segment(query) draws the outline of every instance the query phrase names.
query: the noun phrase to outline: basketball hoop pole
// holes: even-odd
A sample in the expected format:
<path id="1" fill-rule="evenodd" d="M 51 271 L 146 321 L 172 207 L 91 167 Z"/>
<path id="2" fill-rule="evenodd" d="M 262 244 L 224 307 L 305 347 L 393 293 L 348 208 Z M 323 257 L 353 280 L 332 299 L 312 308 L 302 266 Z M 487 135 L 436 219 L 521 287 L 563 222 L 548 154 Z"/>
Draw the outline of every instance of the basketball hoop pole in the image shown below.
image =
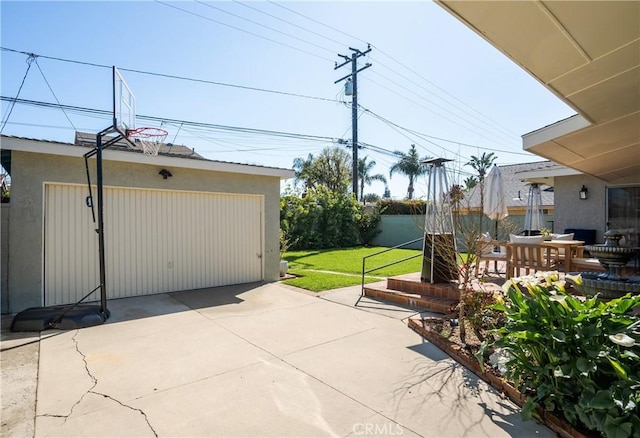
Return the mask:
<path id="1" fill-rule="evenodd" d="M 113 117 L 111 126 L 104 129 L 96 135 L 96 147 L 84 155 L 86 164 L 88 159 L 95 156 L 96 160 L 97 212 L 97 216 L 96 231 L 98 235 L 99 269 L 99 285 L 96 289 L 100 289 L 100 308 L 102 315 L 105 321 L 109 316 L 109 312 L 107 308 L 106 274 L 105 238 L 104 233 L 104 195 L 103 172 L 103 150 L 123 140 L 134 146 L 131 140 L 128 138 L 126 126 L 119 126 L 117 110 L 117 88 L 119 85 L 116 80 L 117 76 L 117 71 L 115 65 L 112 70 L 113 104 Z M 91 199 L 91 183 L 89 170 L 87 166 L 87 174 L 90 197 Z M 110 134 L 114 135 L 103 142 L 104 137 Z M 90 207 L 94 208 L 92 199 Z M 94 213 L 94 221 L 96 221 L 96 216 Z"/>
<path id="2" fill-rule="evenodd" d="M 103 172 L 103 150 L 123 140 L 134 146 L 127 135 L 126 126 L 119 127 L 117 108 L 117 97 L 118 92 L 117 87 L 122 85 L 117 83 L 117 69 L 113 65 L 112 70 L 113 112 L 112 125 L 97 133 L 96 138 L 96 147 L 84 155 L 85 161 L 87 168 L 87 174 L 90 197 L 91 198 L 91 183 L 88 165 L 88 159 L 95 156 L 96 160 L 97 211 L 97 216 L 96 231 L 98 235 L 99 269 L 99 285 L 95 290 L 100 289 L 100 309 L 104 321 L 110 316 L 107 307 L 106 274 L 105 240 L 104 231 L 104 195 Z M 108 138 L 105 143 L 102 138 L 110 134 L 115 134 L 115 136 Z M 92 198 L 90 204 L 92 211 L 94 207 Z M 94 214 L 94 223 L 96 220 L 96 215 Z"/>
<path id="3" fill-rule="evenodd" d="M 99 282 L 101 309 L 105 319 L 109 317 L 109 312 L 107 308 L 106 287 L 106 273 L 105 250 L 104 225 L 104 196 L 103 173 L 103 150 L 124 139 L 129 141 L 125 134 L 117 126 L 111 126 L 99 132 L 96 136 L 96 147 L 85 155 L 85 160 L 95 155 L 96 159 L 97 212 L 97 226 L 96 231 L 98 235 L 99 267 Z M 115 137 L 110 138 L 107 142 L 103 143 L 103 136 L 115 133 Z M 89 189 L 92 181 L 88 180 Z M 93 209 L 93 203 L 91 205 Z"/>
<path id="4" fill-rule="evenodd" d="M 102 132 L 97 135 L 96 142 L 96 171 L 97 183 L 98 217 L 98 234 L 99 256 L 99 270 L 100 298 L 101 312 L 108 317 L 107 311 L 108 312 L 106 300 L 106 271 L 105 256 L 104 233 L 103 182 L 102 149 L 102 137 L 103 133 Z"/>
<path id="5" fill-rule="evenodd" d="M 112 127 L 116 127 L 117 125 L 117 118 L 116 113 L 117 115 L 116 102 L 116 67 L 112 65 L 112 110 L 113 114 L 112 121 Z"/>

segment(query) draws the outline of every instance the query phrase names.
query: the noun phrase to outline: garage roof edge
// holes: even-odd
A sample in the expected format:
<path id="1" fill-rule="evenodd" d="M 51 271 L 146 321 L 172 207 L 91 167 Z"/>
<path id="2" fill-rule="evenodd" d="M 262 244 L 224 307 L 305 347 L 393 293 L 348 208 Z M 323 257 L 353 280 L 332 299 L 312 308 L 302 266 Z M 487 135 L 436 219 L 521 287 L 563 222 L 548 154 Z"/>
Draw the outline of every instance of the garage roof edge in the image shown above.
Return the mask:
<path id="1" fill-rule="evenodd" d="M 186 157 L 162 155 L 154 156 L 148 156 L 138 151 L 117 149 L 105 149 L 103 156 L 104 160 L 143 164 L 222 172 L 236 173 L 263 176 L 278 177 L 282 179 L 293 178 L 295 174 L 293 170 L 289 169 L 220 161 L 205 159 L 191 159 Z M 68 143 L 2 135 L 0 145 L 2 149 L 26 152 L 74 157 L 81 158 L 90 148 Z"/>

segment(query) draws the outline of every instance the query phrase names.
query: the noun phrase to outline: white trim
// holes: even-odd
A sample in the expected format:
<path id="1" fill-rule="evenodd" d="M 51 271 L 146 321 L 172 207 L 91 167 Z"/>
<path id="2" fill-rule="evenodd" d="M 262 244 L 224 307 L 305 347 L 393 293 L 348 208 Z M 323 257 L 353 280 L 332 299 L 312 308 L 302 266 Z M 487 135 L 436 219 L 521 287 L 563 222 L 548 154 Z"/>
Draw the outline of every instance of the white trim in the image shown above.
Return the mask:
<path id="1" fill-rule="evenodd" d="M 526 179 L 527 180 L 535 178 L 549 178 L 565 176 L 582 175 L 583 173 L 571 168 L 566 167 L 558 165 L 551 168 L 543 169 L 538 169 L 523 171 L 515 174 L 522 179 Z"/>
<path id="2" fill-rule="evenodd" d="M 262 176 L 278 177 L 283 180 L 293 178 L 295 174 L 293 170 L 281 168 L 257 166 L 208 160 L 161 156 L 150 157 L 145 154 L 111 149 L 106 149 L 103 153 L 104 160 L 161 166 L 168 166 L 182 168 L 221 172 L 244 174 Z M 2 136 L 2 149 L 44 154 L 67 156 L 80 158 L 91 149 L 71 144 Z"/>
<path id="3" fill-rule="evenodd" d="M 577 114 L 573 116 L 537 130 L 523 135 L 523 149 L 527 151 L 534 146 L 550 141 L 551 141 L 563 136 L 588 127 L 592 125 L 587 119 L 580 115 Z"/>
<path id="4" fill-rule="evenodd" d="M 43 181 L 42 184 L 42 201 L 42 211 L 41 234 L 40 233 L 41 241 L 41 257 L 40 288 L 40 305 L 42 308 L 45 304 L 45 259 L 46 243 L 45 239 L 46 221 L 46 210 L 47 206 L 46 201 L 46 190 L 47 182 Z"/>

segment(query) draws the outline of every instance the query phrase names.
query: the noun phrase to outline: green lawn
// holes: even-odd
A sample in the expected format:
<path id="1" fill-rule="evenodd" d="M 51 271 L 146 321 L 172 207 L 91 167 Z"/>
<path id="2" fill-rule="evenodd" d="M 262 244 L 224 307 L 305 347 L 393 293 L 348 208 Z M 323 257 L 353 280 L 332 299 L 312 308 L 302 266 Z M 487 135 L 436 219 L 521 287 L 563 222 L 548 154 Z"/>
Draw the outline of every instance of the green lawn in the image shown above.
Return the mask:
<path id="1" fill-rule="evenodd" d="M 296 275 L 296 278 L 283 281 L 287 284 L 317 292 L 342 287 L 356 285 L 361 283 L 362 262 L 363 257 L 387 249 L 383 247 L 359 247 L 355 248 L 303 251 L 288 251 L 283 258 L 289 262 L 289 273 Z M 368 273 L 365 279 L 366 283 L 378 281 L 389 276 L 421 271 L 421 258 L 417 257 L 402 263 Z M 421 250 L 396 249 L 368 259 L 366 265 L 367 269 L 383 265 L 415 255 L 421 254 Z"/>

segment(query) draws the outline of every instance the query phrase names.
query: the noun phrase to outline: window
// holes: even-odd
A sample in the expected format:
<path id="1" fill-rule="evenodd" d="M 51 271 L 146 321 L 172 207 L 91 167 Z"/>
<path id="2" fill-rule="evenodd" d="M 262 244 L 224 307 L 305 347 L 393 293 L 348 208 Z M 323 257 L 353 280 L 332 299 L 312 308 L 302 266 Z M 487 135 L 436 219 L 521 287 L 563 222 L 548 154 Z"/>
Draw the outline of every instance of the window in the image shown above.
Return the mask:
<path id="1" fill-rule="evenodd" d="M 623 186 L 619 187 L 607 187 L 607 225 L 609 229 L 621 230 L 625 236 L 625 243 L 635 247 L 640 246 L 639 238 L 640 236 L 640 186 Z"/>

